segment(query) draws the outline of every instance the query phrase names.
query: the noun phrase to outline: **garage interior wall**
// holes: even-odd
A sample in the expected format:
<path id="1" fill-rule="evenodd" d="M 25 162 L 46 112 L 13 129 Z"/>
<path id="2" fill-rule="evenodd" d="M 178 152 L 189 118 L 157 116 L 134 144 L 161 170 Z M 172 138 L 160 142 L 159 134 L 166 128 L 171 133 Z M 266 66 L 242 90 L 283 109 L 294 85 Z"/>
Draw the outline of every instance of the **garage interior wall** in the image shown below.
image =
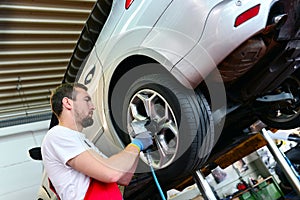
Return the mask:
<path id="1" fill-rule="evenodd" d="M 34 147 L 40 146 L 43 138 L 48 129 L 50 120 L 48 120 L 13 126 L 0 128 L 0 200 L 36 200 L 42 180 L 43 165 L 41 161 L 34 161 L 29 156 L 28 150 Z"/>
<path id="2" fill-rule="evenodd" d="M 20 124 L 49 119 L 51 115 L 49 101 L 51 90 L 61 83 L 69 61 L 86 20 L 96 0 L 5 0 L 1 0 L 0 7 L 0 102 L 0 128 Z"/>
<path id="3" fill-rule="evenodd" d="M 49 98 L 52 89 L 61 83 L 74 48 L 82 30 L 86 20 L 96 0 L 1 0 L 0 5 L 0 153 L 0 200 L 31 199 L 35 199 L 41 180 L 42 166 L 41 162 L 31 160 L 28 155 L 28 150 L 33 147 L 39 146 L 49 126 L 49 120 L 51 116 L 51 111 L 49 103 Z"/>

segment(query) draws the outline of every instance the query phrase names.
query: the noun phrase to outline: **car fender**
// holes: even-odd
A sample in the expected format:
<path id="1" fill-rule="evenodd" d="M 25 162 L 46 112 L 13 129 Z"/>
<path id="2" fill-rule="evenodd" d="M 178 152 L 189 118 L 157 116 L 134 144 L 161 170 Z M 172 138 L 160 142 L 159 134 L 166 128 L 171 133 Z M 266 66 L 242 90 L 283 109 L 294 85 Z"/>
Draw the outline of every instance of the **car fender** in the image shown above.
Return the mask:
<path id="1" fill-rule="evenodd" d="M 168 7 L 172 0 L 165 1 L 134 1 L 128 10 L 123 9 L 125 5 L 125 1 L 119 1 L 114 5 L 110 15 L 97 41 L 96 46 L 98 55 L 103 64 L 109 62 L 114 59 L 119 57 L 127 51 L 130 51 L 130 47 L 135 48 L 139 46 L 151 30 L 155 25 L 160 17 L 165 11 L 166 7 Z"/>
<path id="2" fill-rule="evenodd" d="M 202 34 L 208 16 L 210 12 L 221 0 L 208 1 L 200 0 L 196 1 L 192 0 L 180 1 L 182 0 L 174 0 L 172 3 L 163 14 L 143 42 L 142 47 L 147 48 L 154 49 L 168 59 L 174 65 L 180 60 L 196 45 Z"/>

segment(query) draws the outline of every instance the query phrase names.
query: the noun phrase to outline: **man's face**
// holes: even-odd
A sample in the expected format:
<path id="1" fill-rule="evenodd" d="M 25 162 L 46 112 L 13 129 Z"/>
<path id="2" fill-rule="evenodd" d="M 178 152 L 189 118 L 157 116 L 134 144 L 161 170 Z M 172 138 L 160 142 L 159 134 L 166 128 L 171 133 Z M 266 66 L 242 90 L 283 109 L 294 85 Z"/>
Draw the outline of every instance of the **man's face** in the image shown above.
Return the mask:
<path id="1" fill-rule="evenodd" d="M 76 99 L 75 101 L 74 99 L 74 116 L 77 123 L 81 124 L 83 128 L 85 128 L 91 126 L 93 123 L 93 112 L 95 109 L 95 108 L 88 93 L 83 89 L 79 88 L 75 88 L 76 92 L 77 92 Z"/>

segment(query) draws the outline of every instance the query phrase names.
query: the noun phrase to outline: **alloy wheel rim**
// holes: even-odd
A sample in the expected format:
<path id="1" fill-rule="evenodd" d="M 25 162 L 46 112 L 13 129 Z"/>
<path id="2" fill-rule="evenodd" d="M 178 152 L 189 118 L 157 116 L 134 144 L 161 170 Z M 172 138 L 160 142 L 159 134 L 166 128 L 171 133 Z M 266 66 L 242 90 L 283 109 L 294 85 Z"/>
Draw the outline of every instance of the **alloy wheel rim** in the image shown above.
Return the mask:
<path id="1" fill-rule="evenodd" d="M 161 95 L 157 92 L 151 89 L 143 89 L 136 92 L 132 97 L 129 104 L 127 111 L 127 127 L 129 134 L 133 131 L 130 124 L 134 121 L 145 121 L 145 128 L 150 131 L 153 137 L 154 141 L 154 151 L 150 152 L 151 158 L 151 163 L 154 168 L 159 169 L 169 166 L 173 161 L 177 153 L 178 149 L 178 144 L 179 138 L 177 121 L 174 112 L 172 108 L 166 99 Z M 147 163 L 146 156 L 141 152 L 141 159 Z"/>

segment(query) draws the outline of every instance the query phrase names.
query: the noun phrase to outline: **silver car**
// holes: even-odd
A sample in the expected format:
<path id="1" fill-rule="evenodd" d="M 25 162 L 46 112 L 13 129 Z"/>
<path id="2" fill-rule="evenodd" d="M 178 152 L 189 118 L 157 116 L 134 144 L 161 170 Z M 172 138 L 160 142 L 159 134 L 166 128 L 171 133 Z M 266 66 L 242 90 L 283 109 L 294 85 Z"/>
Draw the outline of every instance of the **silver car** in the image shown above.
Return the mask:
<path id="1" fill-rule="evenodd" d="M 81 82 L 87 86 L 97 108 L 94 116 L 96 123 L 85 131 L 88 137 L 108 156 L 121 150 L 134 137 L 131 122 L 140 122 L 152 132 L 154 143 L 151 154 L 152 164 L 157 171 L 158 177 L 165 191 L 174 186 L 208 163 L 211 153 L 217 147 L 221 149 L 232 142 L 231 139 L 244 133 L 250 125 L 259 120 L 274 128 L 294 128 L 300 125 L 300 108 L 299 99 L 300 95 L 299 64 L 299 1 L 295 0 L 213 0 L 209 1 L 199 0 L 166 0 L 162 1 L 142 0 L 98 0 L 81 34 L 65 75 L 64 82 Z M 148 171 L 145 156 L 143 153 L 136 177 L 144 180 Z M 58 122 L 53 117 L 52 126 Z M 149 192 L 149 200 L 154 195 Z"/>

